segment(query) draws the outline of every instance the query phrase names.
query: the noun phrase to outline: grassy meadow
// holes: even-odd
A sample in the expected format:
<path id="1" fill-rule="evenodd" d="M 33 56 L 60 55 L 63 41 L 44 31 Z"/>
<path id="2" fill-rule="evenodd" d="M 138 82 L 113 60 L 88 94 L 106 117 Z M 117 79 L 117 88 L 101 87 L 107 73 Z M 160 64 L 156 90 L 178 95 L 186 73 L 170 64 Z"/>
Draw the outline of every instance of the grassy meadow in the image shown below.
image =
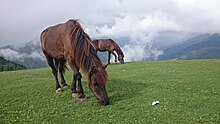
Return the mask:
<path id="1" fill-rule="evenodd" d="M 83 77 L 83 85 L 86 97 L 90 97 L 86 101 L 81 102 L 76 98 L 72 98 L 70 88 L 58 94 L 55 93 L 55 81 L 50 68 L 32 69 L 16 71 L 0 72 L 0 101 L 0 124 L 20 123 L 59 124 L 81 124 L 85 123 L 92 124 L 108 124 L 112 123 L 121 124 L 129 124 L 138 123 L 143 124 L 160 123 L 165 123 L 169 124 L 176 123 L 196 124 L 197 123 L 209 123 L 220 124 L 220 60 L 174 60 L 170 61 L 139 62 L 120 64 L 110 64 L 107 69 L 110 79 L 106 87 L 109 97 L 111 101 L 111 105 L 107 106 L 101 106 L 87 86 L 87 80 Z M 71 84 L 72 78 L 72 72 L 71 69 L 66 72 L 66 79 L 68 84 Z M 150 104 L 154 101 L 159 101 L 159 104 L 153 106 Z"/>

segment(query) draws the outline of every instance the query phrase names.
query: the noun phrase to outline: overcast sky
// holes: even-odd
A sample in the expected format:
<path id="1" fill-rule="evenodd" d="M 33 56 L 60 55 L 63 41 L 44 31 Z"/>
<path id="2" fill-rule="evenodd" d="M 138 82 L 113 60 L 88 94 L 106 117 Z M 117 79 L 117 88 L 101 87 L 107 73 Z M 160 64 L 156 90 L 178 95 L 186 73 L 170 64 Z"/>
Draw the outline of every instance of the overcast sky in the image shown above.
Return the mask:
<path id="1" fill-rule="evenodd" d="M 32 40 L 39 36 L 42 30 L 51 25 L 67 21 L 69 18 L 79 19 L 85 29 L 91 37 L 99 37 L 103 36 L 110 37 L 117 37 L 135 35 L 141 34 L 142 32 L 155 33 L 162 31 L 170 31 L 186 33 L 220 33 L 220 0 L 0 0 L 0 46 L 8 44 L 17 44 L 27 42 Z"/>

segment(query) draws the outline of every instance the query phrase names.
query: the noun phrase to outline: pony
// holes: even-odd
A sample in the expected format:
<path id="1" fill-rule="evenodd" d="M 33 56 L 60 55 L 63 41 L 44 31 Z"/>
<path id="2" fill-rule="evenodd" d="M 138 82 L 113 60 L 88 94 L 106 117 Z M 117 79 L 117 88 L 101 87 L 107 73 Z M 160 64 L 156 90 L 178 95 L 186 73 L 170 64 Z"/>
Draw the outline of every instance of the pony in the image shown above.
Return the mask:
<path id="1" fill-rule="evenodd" d="M 96 50 L 96 51 L 100 51 L 103 52 L 108 51 L 108 64 L 110 64 L 110 57 L 112 53 L 115 57 L 115 61 L 117 64 L 117 57 L 115 53 L 116 52 L 118 56 L 118 59 L 121 64 L 124 64 L 124 55 L 122 51 L 118 45 L 114 40 L 110 39 L 95 39 L 97 40 L 93 40 L 92 43 Z"/>
<path id="2" fill-rule="evenodd" d="M 98 56 L 96 51 L 91 43 L 91 40 L 88 34 L 84 32 L 84 31 L 77 19 L 75 20 L 71 19 L 66 22 L 58 24 L 47 28 L 41 33 L 41 47 L 44 54 L 46 58 L 48 64 L 51 68 L 56 81 L 56 92 L 60 92 L 62 90 L 58 80 L 58 70 L 60 75 L 60 76 L 63 87 L 67 86 L 64 76 L 64 73 L 66 69 L 66 61 L 73 71 L 73 79 L 71 89 L 73 98 L 78 94 L 78 98 L 82 101 L 86 98 L 83 89 L 81 82 L 82 76 L 79 69 L 83 71 L 87 75 L 88 83 L 90 89 L 94 94 L 100 104 L 105 105 L 109 105 L 110 103 L 106 90 L 105 85 L 108 80 L 108 75 L 105 69 L 107 65 L 103 66 Z M 76 91 L 76 84 L 78 80 L 78 88 Z"/>

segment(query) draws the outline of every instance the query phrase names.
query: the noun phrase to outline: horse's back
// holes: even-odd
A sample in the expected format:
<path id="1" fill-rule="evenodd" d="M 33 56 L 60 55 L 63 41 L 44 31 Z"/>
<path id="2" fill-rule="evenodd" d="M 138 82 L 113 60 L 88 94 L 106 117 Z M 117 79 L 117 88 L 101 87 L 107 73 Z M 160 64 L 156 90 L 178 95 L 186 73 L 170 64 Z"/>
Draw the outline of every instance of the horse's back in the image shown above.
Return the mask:
<path id="1" fill-rule="evenodd" d="M 114 41 L 109 39 L 102 39 L 98 40 L 99 44 L 98 42 L 99 51 L 100 50 L 113 51 L 114 49 Z"/>

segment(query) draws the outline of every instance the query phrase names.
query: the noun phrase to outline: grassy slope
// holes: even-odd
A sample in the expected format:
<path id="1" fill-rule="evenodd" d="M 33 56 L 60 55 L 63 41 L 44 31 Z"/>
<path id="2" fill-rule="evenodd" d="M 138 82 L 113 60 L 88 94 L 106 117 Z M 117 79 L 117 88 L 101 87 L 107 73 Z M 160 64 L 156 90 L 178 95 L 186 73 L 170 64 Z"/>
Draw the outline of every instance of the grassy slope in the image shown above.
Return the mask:
<path id="1" fill-rule="evenodd" d="M 54 90 L 55 86 L 54 80 L 50 68 L 26 70 L 10 72 L 0 72 L 0 82 L 1 86 L 0 95 L 1 99 L 0 106 L 0 124 L 16 122 L 21 123 L 27 122 L 38 123 L 104 123 L 188 123 L 220 123 L 220 72 L 220 60 L 194 60 L 192 61 L 170 61 L 148 62 L 128 63 L 115 65 L 114 63 L 108 67 L 108 71 L 110 80 L 107 86 L 108 93 L 111 100 L 111 105 L 105 107 L 98 104 L 95 98 L 88 88 L 85 79 L 83 80 L 85 93 L 90 98 L 82 103 L 76 99 L 71 97 L 71 93 L 69 89 L 57 95 Z M 67 80 L 69 84 L 72 78 L 71 70 L 66 73 Z M 155 100 L 159 100 L 160 104 L 153 106 L 150 104 Z"/>

